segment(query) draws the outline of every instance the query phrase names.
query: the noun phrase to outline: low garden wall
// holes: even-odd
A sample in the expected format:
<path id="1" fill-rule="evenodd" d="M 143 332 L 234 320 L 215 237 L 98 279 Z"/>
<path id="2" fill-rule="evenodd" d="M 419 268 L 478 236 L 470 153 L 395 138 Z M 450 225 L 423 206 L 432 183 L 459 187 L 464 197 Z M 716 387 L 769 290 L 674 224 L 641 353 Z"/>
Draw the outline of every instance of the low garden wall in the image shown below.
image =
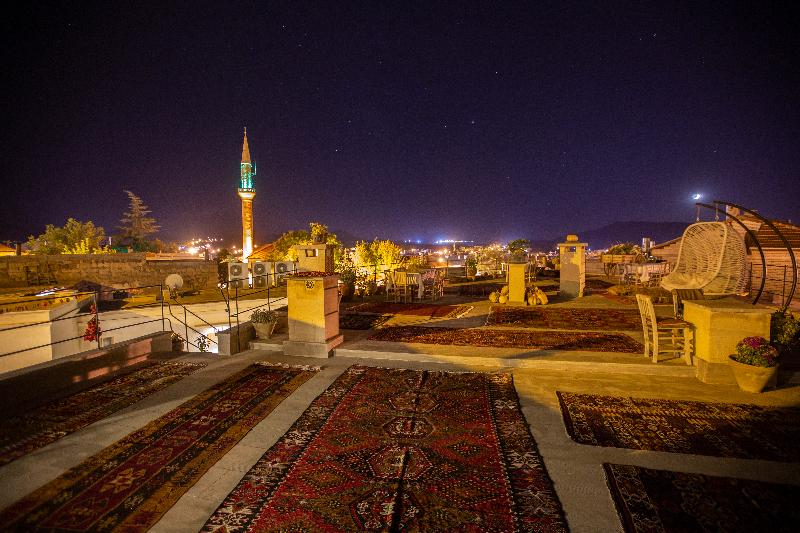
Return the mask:
<path id="1" fill-rule="evenodd" d="M 11 288 L 46 285 L 51 286 L 55 285 L 69 287 L 81 282 L 87 282 L 109 288 L 120 288 L 162 284 L 168 274 L 176 273 L 182 276 L 185 288 L 195 289 L 212 288 L 217 284 L 217 265 L 215 261 L 193 260 L 147 260 L 147 254 L 142 253 L 122 254 L 56 255 L 5 256 L 0 257 L 0 288 Z"/>

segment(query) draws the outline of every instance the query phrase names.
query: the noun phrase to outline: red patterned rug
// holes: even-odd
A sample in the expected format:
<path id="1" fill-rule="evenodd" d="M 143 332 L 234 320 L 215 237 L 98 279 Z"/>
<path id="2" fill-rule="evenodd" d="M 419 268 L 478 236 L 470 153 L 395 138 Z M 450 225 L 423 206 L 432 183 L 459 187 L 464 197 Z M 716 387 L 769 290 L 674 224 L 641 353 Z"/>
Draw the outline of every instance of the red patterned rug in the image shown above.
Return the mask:
<path id="1" fill-rule="evenodd" d="M 26 531 L 78 531 L 99 530 L 146 531 L 212 466 L 282 401 L 315 373 L 307 369 L 252 365 L 214 386 L 144 427 L 105 449 L 0 513 L 0 523 L 4 530 Z"/>
<path id="2" fill-rule="evenodd" d="M 344 311 L 348 312 L 369 313 L 411 316 L 416 316 L 430 318 L 457 318 L 470 311 L 473 306 L 445 305 L 418 303 L 369 302 L 365 302 L 348 308 Z"/>
<path id="3" fill-rule="evenodd" d="M 794 408 L 761 407 L 755 405 L 714 403 L 589 395 L 556 391 L 568 434 L 578 443 L 599 446 L 740 458 L 793 462 L 800 462 L 800 409 Z"/>
<path id="4" fill-rule="evenodd" d="M 368 313 L 344 313 L 339 315 L 340 325 L 340 329 L 363 330 L 376 328 L 391 318 L 391 315 L 383 315 Z"/>
<path id="5" fill-rule="evenodd" d="M 522 331 L 506 329 L 469 329 L 442 327 L 400 326 L 383 328 L 368 338 L 372 340 L 411 343 L 510 348 L 523 348 L 533 350 L 565 350 L 634 353 L 641 354 L 644 349 L 642 345 L 629 336 L 622 334 L 587 332 L 543 331 Z"/>
<path id="6" fill-rule="evenodd" d="M 567 531 L 562 509 L 521 410 L 511 374 L 443 373 L 351 366 L 306 411 L 289 431 L 261 458 L 206 523 L 202 531 L 302 531 L 325 532 L 378 531 Z"/>
<path id="7" fill-rule="evenodd" d="M 632 330 L 637 331 L 643 328 L 638 310 L 630 309 L 572 308 L 540 306 L 522 307 L 493 306 L 487 319 L 486 325 L 498 325 L 563 330 Z"/>
<path id="8" fill-rule="evenodd" d="M 147 362 L 135 370 L 72 395 L 43 405 L 22 415 L 0 421 L 0 466 L 8 463 L 129 406 L 205 366 L 205 363 L 167 363 Z"/>
<path id="9" fill-rule="evenodd" d="M 768 483 L 749 480 L 649 469 L 630 465 L 604 464 L 607 482 L 624 528 L 626 532 L 686 532 L 690 531 L 723 532 L 800 532 L 800 508 L 797 504 L 800 494 L 800 486 Z"/>

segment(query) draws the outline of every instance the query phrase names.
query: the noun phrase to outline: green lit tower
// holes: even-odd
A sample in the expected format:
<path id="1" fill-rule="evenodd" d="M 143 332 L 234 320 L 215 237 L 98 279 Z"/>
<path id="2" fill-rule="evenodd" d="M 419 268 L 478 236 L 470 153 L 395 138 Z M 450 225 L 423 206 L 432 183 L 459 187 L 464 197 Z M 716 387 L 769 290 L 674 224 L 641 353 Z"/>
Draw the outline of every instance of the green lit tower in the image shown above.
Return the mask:
<path id="1" fill-rule="evenodd" d="M 242 261 L 246 261 L 253 250 L 253 200 L 256 193 L 253 183 L 253 178 L 256 174 L 255 165 L 251 163 L 246 131 L 245 127 L 240 170 L 240 186 L 238 189 L 238 195 L 241 199 L 242 203 L 242 234 L 243 238 L 242 249 Z"/>

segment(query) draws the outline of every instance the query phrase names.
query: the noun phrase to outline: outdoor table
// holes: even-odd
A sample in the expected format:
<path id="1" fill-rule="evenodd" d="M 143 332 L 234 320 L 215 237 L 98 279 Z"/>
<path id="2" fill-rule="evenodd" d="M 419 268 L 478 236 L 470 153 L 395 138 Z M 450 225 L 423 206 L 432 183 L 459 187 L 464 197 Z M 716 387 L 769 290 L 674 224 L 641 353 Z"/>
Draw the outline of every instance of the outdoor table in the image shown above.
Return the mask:
<path id="1" fill-rule="evenodd" d="M 621 280 L 624 281 L 626 274 L 632 273 L 636 275 L 639 282 L 643 284 L 649 281 L 651 274 L 656 273 L 665 274 L 668 263 L 664 262 L 660 263 L 633 263 L 620 265 L 621 271 Z"/>

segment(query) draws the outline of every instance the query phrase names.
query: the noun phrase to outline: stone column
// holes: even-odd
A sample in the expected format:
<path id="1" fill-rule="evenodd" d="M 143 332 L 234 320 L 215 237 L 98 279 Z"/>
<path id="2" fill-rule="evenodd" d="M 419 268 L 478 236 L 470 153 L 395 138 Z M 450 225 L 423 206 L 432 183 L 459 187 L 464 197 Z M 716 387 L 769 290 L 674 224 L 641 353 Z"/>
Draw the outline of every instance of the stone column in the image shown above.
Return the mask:
<path id="1" fill-rule="evenodd" d="M 288 322 L 289 340 L 283 343 L 285 355 L 326 358 L 332 356 L 332 350 L 343 342 L 343 337 L 339 332 L 339 314 L 338 275 L 317 276 L 287 276 Z"/>
<path id="2" fill-rule="evenodd" d="M 516 263 L 512 262 L 508 264 L 508 285 L 509 289 L 508 302 L 510 304 L 526 305 L 525 295 L 526 291 L 526 281 L 525 277 L 526 263 Z"/>
<path id="3" fill-rule="evenodd" d="M 560 276 L 559 297 L 578 298 L 584 296 L 586 263 L 585 255 L 588 244 L 577 242 L 579 238 L 575 235 L 567 235 L 567 242 L 558 244 L 560 263 Z"/>

